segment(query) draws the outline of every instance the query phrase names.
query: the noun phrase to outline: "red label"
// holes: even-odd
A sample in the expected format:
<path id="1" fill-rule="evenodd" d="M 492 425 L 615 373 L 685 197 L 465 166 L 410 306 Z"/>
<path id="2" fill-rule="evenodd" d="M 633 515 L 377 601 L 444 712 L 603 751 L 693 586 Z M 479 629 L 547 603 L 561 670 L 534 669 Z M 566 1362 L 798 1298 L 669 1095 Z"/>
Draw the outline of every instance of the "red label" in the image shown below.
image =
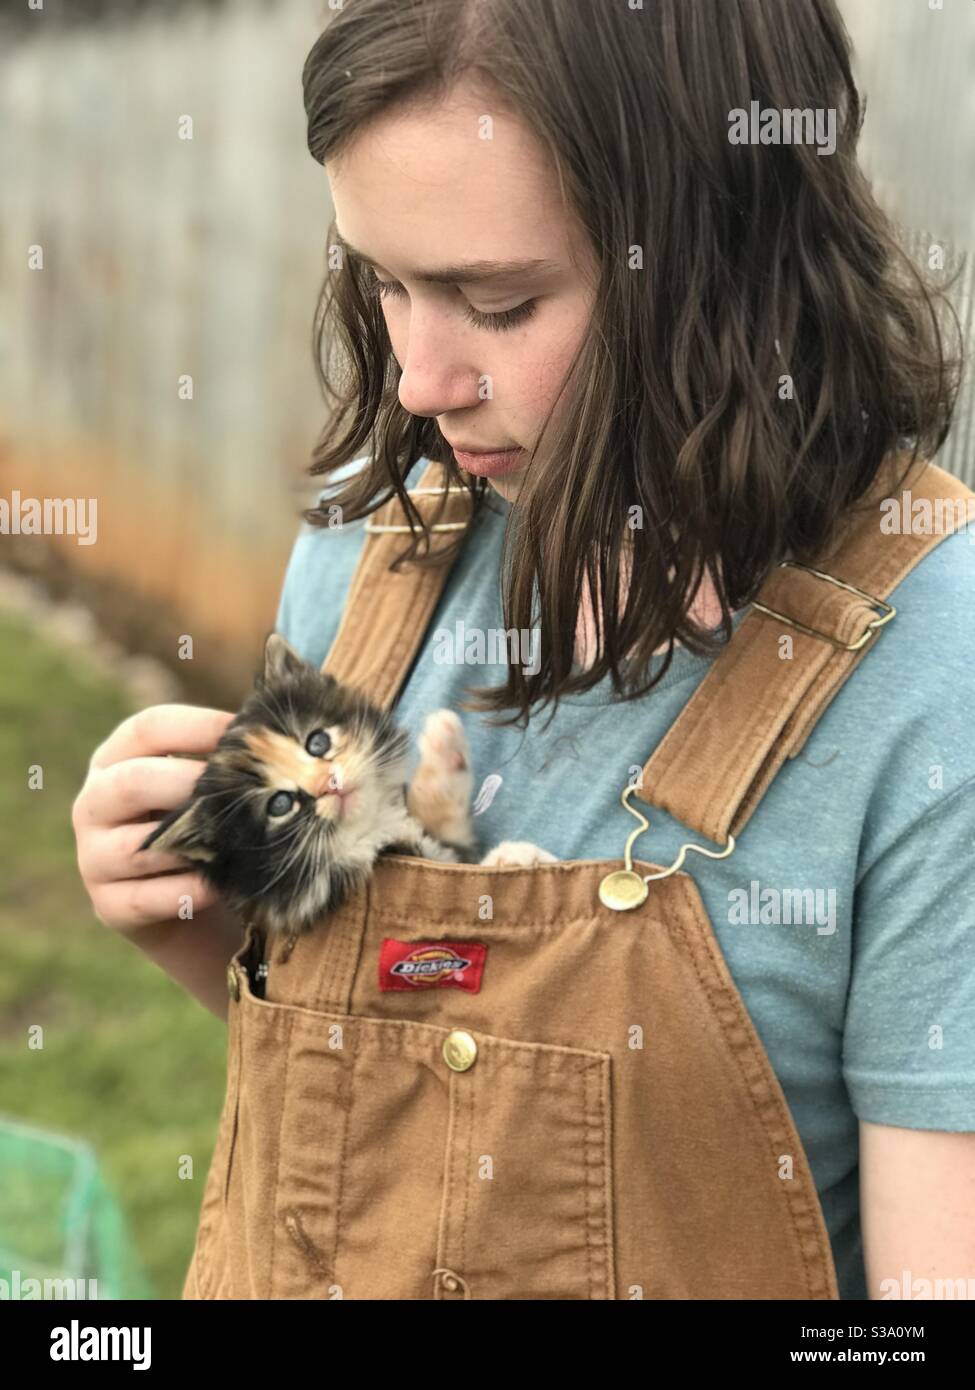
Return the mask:
<path id="1" fill-rule="evenodd" d="M 379 987 L 381 991 L 455 987 L 470 992 L 479 992 L 487 948 L 485 944 L 463 942 L 403 942 L 388 938 L 383 940 L 379 958 Z"/>

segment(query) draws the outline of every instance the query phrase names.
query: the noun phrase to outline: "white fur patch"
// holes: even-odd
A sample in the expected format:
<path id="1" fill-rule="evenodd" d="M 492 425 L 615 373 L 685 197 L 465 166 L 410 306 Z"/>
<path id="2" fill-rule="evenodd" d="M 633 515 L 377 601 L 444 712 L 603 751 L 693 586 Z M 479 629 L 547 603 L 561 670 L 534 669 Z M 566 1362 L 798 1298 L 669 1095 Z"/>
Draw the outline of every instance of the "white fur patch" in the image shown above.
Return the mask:
<path id="1" fill-rule="evenodd" d="M 480 864 L 486 867 L 500 867 L 505 866 L 529 868 L 541 863 L 559 862 L 556 856 L 530 842 L 514 842 L 506 841 L 500 843 L 485 855 Z"/>

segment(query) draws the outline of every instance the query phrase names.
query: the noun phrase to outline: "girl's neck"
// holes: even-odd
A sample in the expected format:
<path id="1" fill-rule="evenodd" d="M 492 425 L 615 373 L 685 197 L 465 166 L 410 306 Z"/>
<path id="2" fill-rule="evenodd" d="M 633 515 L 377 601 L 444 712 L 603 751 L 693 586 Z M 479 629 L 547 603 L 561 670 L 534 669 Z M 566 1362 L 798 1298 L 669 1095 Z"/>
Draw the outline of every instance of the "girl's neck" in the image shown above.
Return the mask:
<path id="1" fill-rule="evenodd" d="M 584 584 L 582 602 L 577 622 L 574 660 L 584 670 L 589 668 L 596 660 L 596 633 L 591 596 L 588 585 Z M 699 624 L 712 628 L 718 627 L 721 619 L 721 604 L 711 577 L 706 573 L 698 587 L 690 611 L 690 616 Z M 625 576 L 621 576 L 621 608 L 625 601 L 627 586 Z M 654 656 L 667 651 L 667 642 L 655 649 Z"/>

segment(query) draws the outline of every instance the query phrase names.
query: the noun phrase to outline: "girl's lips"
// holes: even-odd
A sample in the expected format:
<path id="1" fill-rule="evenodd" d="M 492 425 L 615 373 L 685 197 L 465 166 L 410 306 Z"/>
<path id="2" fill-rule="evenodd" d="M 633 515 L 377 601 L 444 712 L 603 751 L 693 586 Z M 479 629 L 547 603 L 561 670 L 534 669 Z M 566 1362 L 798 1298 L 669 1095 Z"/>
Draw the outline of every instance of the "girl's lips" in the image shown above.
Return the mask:
<path id="1" fill-rule="evenodd" d="M 479 476 L 493 477 L 503 475 L 521 466 L 526 450 L 519 448 L 497 452 L 477 453 L 467 453 L 457 449 L 452 450 L 456 461 L 464 470 Z"/>

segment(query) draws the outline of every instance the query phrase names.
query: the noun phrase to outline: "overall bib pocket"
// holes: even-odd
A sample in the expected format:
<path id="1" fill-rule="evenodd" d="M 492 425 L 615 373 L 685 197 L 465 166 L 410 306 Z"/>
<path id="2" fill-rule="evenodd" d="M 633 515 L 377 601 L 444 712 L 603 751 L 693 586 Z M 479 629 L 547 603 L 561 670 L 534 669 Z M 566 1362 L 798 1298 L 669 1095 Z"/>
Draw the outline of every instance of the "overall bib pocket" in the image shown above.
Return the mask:
<path id="1" fill-rule="evenodd" d="M 454 1074 L 450 1087 L 450 1129 L 445 1172 L 439 1267 L 461 1275 L 460 1294 L 482 1298 L 607 1299 L 615 1298 L 612 1199 L 610 1059 L 607 1055 L 486 1040 L 478 1042 L 480 1074 Z M 445 1276 L 438 1287 L 438 1297 L 459 1296 L 451 1279 Z"/>
<path id="2" fill-rule="evenodd" d="M 610 1057 L 599 1052 L 523 1042 L 401 1019 L 371 1018 L 267 1002 L 255 995 L 243 951 L 233 958 L 240 996 L 230 1004 L 237 1063 L 209 1183 L 210 1206 L 222 1219 L 219 1232 L 208 1221 L 198 1243 L 197 1264 L 203 1296 L 239 1298 L 464 1298 L 587 1299 L 613 1297 Z"/>

